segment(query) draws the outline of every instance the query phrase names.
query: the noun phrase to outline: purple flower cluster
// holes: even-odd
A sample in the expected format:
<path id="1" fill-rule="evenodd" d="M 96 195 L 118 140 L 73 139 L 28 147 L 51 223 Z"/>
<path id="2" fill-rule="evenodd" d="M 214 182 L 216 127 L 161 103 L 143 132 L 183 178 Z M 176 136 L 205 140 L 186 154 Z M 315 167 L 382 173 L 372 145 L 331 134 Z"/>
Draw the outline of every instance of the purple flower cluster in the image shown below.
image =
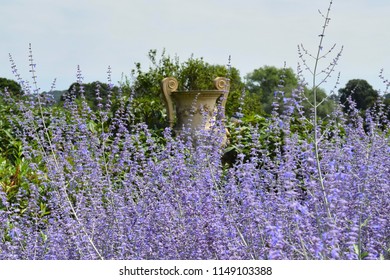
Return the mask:
<path id="1" fill-rule="evenodd" d="M 300 109 L 299 101 L 285 97 L 284 113 L 274 113 L 267 131 L 268 135 L 283 135 L 280 145 L 273 145 L 272 151 L 259 140 L 259 129 L 251 127 L 250 155 L 239 154 L 235 163 L 229 167 L 222 165 L 221 133 L 213 131 L 200 131 L 195 145 L 191 134 L 173 137 L 171 129 L 166 129 L 162 138 L 156 138 L 144 124 L 132 124 L 131 108 L 122 104 L 109 119 L 109 106 L 99 106 L 99 112 L 92 112 L 84 99 L 80 102 L 70 95 L 61 110 L 49 106 L 45 107 L 41 95 L 31 95 L 29 99 L 19 104 L 19 112 L 15 116 L 20 138 L 24 144 L 24 155 L 38 179 L 31 180 L 28 190 L 20 189 L 18 197 L 11 203 L 0 189 L 0 259 L 377 259 L 389 257 L 390 241 L 390 160 L 389 131 L 381 113 L 367 113 L 365 120 L 354 111 L 348 117 L 337 110 L 326 124 L 320 125 L 319 154 L 323 175 L 320 183 L 310 126 L 305 138 L 291 126 Z"/>

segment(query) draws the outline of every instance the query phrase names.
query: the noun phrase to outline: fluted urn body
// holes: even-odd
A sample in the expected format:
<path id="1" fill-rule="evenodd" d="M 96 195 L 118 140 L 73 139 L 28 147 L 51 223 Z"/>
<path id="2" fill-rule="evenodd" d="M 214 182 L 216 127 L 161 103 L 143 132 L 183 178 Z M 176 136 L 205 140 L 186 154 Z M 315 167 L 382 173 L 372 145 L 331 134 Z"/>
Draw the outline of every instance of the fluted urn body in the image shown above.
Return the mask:
<path id="1" fill-rule="evenodd" d="M 177 91 L 178 87 L 178 81 L 173 77 L 168 77 L 163 80 L 161 85 L 164 99 L 167 110 L 169 125 L 174 128 L 175 131 L 180 133 L 183 128 L 189 128 L 193 131 L 203 129 L 210 129 L 212 122 L 218 116 L 224 116 L 225 105 L 229 92 L 229 83 L 228 79 L 219 77 L 214 80 L 215 89 L 205 90 Z M 175 115 L 176 117 L 176 125 L 175 122 Z"/>

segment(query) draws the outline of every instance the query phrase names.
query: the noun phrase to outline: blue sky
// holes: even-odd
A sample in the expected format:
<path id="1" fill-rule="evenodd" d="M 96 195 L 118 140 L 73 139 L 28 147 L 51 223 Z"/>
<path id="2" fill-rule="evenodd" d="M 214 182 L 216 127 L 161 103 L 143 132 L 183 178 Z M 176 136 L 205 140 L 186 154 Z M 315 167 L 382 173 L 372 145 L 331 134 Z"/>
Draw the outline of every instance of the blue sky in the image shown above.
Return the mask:
<path id="1" fill-rule="evenodd" d="M 315 53 L 323 20 L 317 10 L 326 12 L 328 0 L 168 0 L 68 0 L 64 1 L 46 0 L 0 0 L 0 77 L 13 78 L 8 55 L 12 54 L 22 76 L 29 81 L 28 62 L 28 47 L 31 42 L 38 73 L 38 83 L 42 90 L 49 90 L 52 80 L 57 78 L 57 89 L 66 89 L 75 81 L 77 65 L 81 67 L 86 82 L 97 80 L 106 81 L 107 66 L 111 65 L 114 82 L 121 80 L 122 74 L 129 75 L 136 62 L 141 62 L 145 70 L 149 65 L 147 54 L 150 49 L 157 49 L 160 53 L 165 47 L 167 55 L 178 56 L 183 62 L 193 54 L 212 64 L 226 64 L 231 54 L 233 66 L 240 70 L 242 76 L 264 65 L 283 67 L 284 63 L 295 70 L 299 61 L 297 50 L 297 45 L 302 43 Z M 344 86 L 348 80 L 356 78 L 365 79 L 377 89 L 385 89 L 378 76 L 380 69 L 384 68 L 385 75 L 390 79 L 390 16 L 390 1 L 380 0 L 334 0 L 331 13 L 331 20 L 325 39 L 325 48 L 337 44 L 336 51 L 344 45 L 344 51 L 336 70 L 341 73 L 340 87 Z M 328 90 L 334 87 L 334 78 L 323 87 Z M 324 60 L 322 66 L 326 66 L 330 60 Z"/>

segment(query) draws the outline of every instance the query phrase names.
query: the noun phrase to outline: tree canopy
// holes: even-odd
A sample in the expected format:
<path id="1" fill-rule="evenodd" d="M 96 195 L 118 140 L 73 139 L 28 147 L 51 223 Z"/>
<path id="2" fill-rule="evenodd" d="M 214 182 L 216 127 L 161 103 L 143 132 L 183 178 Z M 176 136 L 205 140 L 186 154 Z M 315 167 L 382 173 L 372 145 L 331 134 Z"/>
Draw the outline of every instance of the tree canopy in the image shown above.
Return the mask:
<path id="1" fill-rule="evenodd" d="M 294 90 L 299 89 L 299 81 L 298 77 L 291 68 L 277 68 L 273 66 L 265 66 L 254 70 L 254 71 L 246 75 L 246 86 L 248 93 L 245 102 L 245 113 L 249 115 L 254 114 L 271 114 L 273 108 L 272 103 L 278 100 L 274 96 L 281 95 L 284 97 L 291 97 Z M 326 116 L 334 109 L 334 101 L 329 98 L 324 90 L 319 88 L 317 91 L 317 102 L 324 101 L 318 109 L 318 114 L 321 118 Z M 304 94 L 302 102 L 306 115 L 310 115 L 314 96 L 311 90 L 304 86 L 301 93 Z M 278 103 L 283 103 L 280 99 Z M 280 104 L 281 108 L 284 104 Z"/>
<path id="2" fill-rule="evenodd" d="M 246 86 L 248 93 L 246 100 L 246 109 L 247 113 L 251 112 L 252 113 L 262 114 L 264 113 L 271 114 L 275 93 L 282 91 L 286 93 L 291 93 L 292 90 L 298 86 L 298 79 L 294 72 L 291 68 L 277 68 L 273 66 L 266 66 L 259 68 L 246 75 Z"/>
<path id="3" fill-rule="evenodd" d="M 4 92 L 6 88 L 10 94 L 19 95 L 22 93 L 22 89 L 21 87 L 16 81 L 5 78 L 0 78 L 0 92 Z"/>
<path id="4" fill-rule="evenodd" d="M 93 110 L 97 110 L 98 104 L 106 104 L 109 98 L 114 95 L 118 93 L 118 87 L 110 87 L 107 83 L 103 83 L 98 81 L 94 81 L 94 82 L 82 84 L 82 89 L 80 84 L 76 82 L 72 84 L 66 92 L 66 93 L 61 96 L 61 101 L 64 101 L 68 96 L 73 95 L 77 98 L 83 95 Z"/>
<path id="5" fill-rule="evenodd" d="M 349 80 L 344 88 L 339 89 L 339 99 L 341 103 L 345 106 L 343 110 L 348 111 L 351 105 L 347 101 L 349 97 L 356 103 L 356 108 L 363 111 L 373 106 L 378 99 L 379 95 L 378 91 L 374 90 L 372 86 L 365 80 L 361 79 L 353 79 Z"/>

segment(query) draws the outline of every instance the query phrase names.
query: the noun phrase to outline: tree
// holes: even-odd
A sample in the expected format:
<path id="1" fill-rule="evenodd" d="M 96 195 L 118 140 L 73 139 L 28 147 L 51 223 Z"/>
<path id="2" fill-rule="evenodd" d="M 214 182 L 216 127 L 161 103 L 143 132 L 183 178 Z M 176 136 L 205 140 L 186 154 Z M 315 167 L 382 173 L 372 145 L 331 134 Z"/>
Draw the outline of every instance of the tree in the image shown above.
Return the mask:
<path id="1" fill-rule="evenodd" d="M 354 79 L 347 82 L 346 87 L 339 89 L 339 99 L 341 103 L 345 106 L 343 110 L 348 111 L 351 105 L 347 101 L 349 97 L 356 103 L 356 108 L 363 112 L 367 109 L 373 106 L 379 97 L 378 91 L 374 90 L 372 86 L 365 80 L 359 79 Z"/>
<path id="2" fill-rule="evenodd" d="M 85 98 L 93 110 L 98 109 L 98 104 L 106 104 L 108 100 L 109 95 L 115 95 L 118 91 L 118 87 L 110 88 L 108 84 L 99 82 L 100 81 L 95 81 L 91 83 L 86 83 L 82 85 L 83 87 L 83 94 Z M 81 88 L 79 83 L 75 82 L 69 88 L 66 93 L 61 96 L 61 101 L 64 101 L 71 93 L 78 99 L 81 95 Z M 99 98 L 97 97 L 99 93 Z"/>
<path id="3" fill-rule="evenodd" d="M 6 88 L 8 92 L 13 95 L 21 95 L 22 93 L 22 89 L 21 87 L 16 81 L 5 78 L 0 78 L 0 92 L 4 92 Z"/>
<path id="4" fill-rule="evenodd" d="M 272 110 L 272 104 L 274 100 L 275 92 L 283 91 L 287 94 L 291 94 L 292 90 L 298 86 L 298 79 L 297 77 L 291 68 L 284 69 L 280 69 L 273 66 L 265 66 L 255 70 L 252 72 L 246 75 L 246 87 L 248 91 L 248 94 L 246 98 L 246 113 L 252 114 L 250 113 L 260 114 L 265 113 L 270 114 Z"/>
<path id="5" fill-rule="evenodd" d="M 21 87 L 16 81 L 4 78 L 0 78 L 0 159 L 8 159 L 13 165 L 21 155 L 20 143 L 16 139 L 13 126 L 9 118 L 15 113 L 15 103 L 8 101 L 10 100 L 1 94 L 7 91 L 15 101 L 16 100 L 19 99 L 23 92 Z M 0 177 L 4 176 L 4 172 Z"/>
<path id="6" fill-rule="evenodd" d="M 388 93 L 383 96 L 384 101 L 383 101 L 385 106 L 388 108 L 390 108 L 390 93 Z"/>
<path id="7" fill-rule="evenodd" d="M 246 115 L 260 114 L 271 114 L 273 108 L 272 103 L 278 100 L 274 97 L 278 94 L 281 94 L 285 97 L 291 97 L 293 91 L 297 89 L 299 85 L 299 81 L 297 76 L 291 68 L 277 68 L 273 66 L 264 66 L 253 71 L 246 76 L 246 85 L 248 92 L 245 102 L 244 110 Z M 331 98 L 327 98 L 326 92 L 322 89 L 318 87 L 317 92 L 317 102 L 324 101 L 318 109 L 318 116 L 323 118 L 332 112 L 335 102 Z M 314 96 L 313 91 L 304 86 L 303 90 L 304 98 L 302 98 L 302 103 L 306 116 L 310 116 Z M 282 108 L 282 100 L 279 100 L 280 106 Z"/>
<path id="8" fill-rule="evenodd" d="M 332 96 L 327 96 L 326 92 L 322 89 L 321 88 L 317 88 L 316 93 L 317 104 L 321 103 L 322 101 L 321 105 L 317 108 L 317 114 L 319 118 L 325 118 L 332 113 L 336 105 L 335 96 L 331 95 Z M 307 99 L 303 100 L 303 104 L 306 116 L 307 117 L 311 116 L 312 114 L 312 110 L 313 106 L 311 104 L 315 103 L 314 102 L 314 97 L 313 90 L 308 90 L 310 89 L 304 88 L 304 93 Z"/>

